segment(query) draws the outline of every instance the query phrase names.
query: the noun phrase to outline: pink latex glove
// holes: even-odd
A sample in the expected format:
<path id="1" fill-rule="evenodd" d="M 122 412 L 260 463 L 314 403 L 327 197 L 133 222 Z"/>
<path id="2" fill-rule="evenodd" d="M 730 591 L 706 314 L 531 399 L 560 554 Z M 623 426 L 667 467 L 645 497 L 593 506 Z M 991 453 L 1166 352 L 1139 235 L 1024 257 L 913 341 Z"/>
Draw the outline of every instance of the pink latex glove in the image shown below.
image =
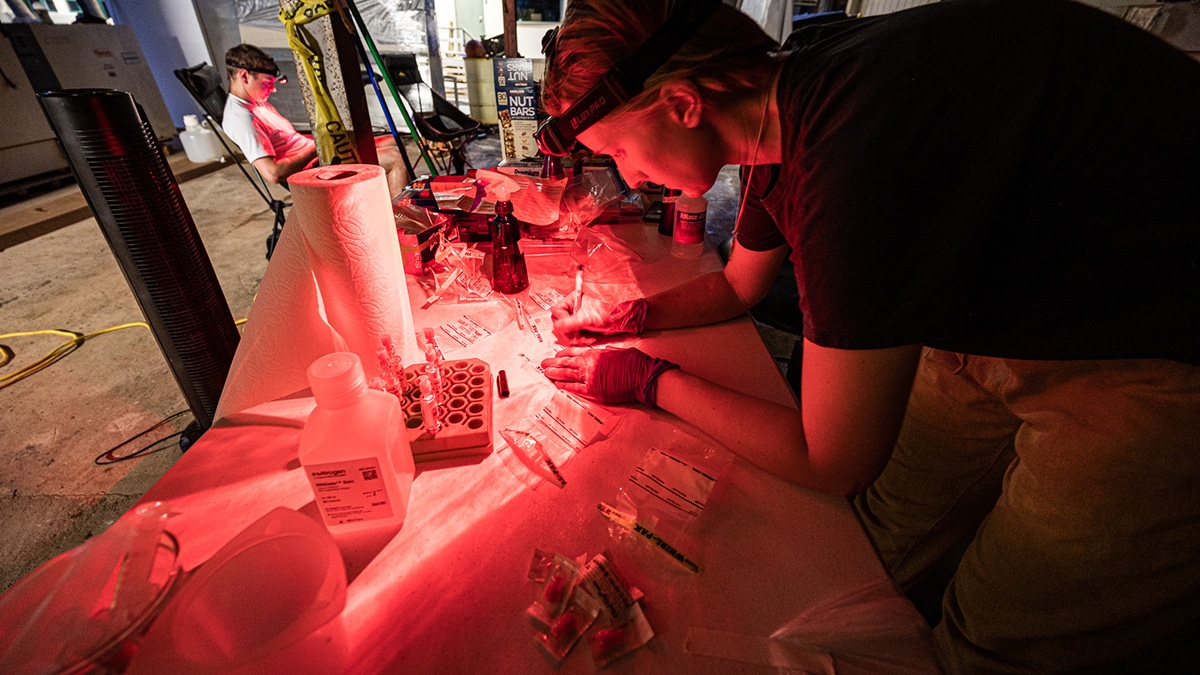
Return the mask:
<path id="1" fill-rule="evenodd" d="M 624 403 L 639 402 L 652 407 L 656 405 L 657 379 L 662 373 L 680 366 L 671 362 L 649 356 L 637 349 L 597 349 L 569 346 L 554 357 L 546 359 L 541 364 L 545 374 L 558 387 L 570 393 L 578 394 L 601 403 Z"/>
<path id="2" fill-rule="evenodd" d="M 573 311 L 577 295 L 573 292 L 550 309 L 554 324 L 553 331 L 560 343 L 568 345 L 589 345 L 595 342 L 595 337 L 586 334 L 591 333 L 604 335 L 627 334 L 640 334 L 644 328 L 647 306 L 645 299 L 639 298 L 611 305 L 593 300 L 586 296 L 578 311 Z"/>

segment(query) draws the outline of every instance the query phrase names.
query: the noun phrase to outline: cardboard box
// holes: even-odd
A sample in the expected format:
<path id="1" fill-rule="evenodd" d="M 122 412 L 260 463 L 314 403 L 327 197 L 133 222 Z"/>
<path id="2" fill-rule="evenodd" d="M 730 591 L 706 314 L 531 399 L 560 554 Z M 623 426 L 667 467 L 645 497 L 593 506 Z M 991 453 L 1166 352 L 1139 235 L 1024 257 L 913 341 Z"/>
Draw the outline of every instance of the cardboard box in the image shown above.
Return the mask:
<path id="1" fill-rule="evenodd" d="M 397 233 L 400 246 L 402 262 L 405 273 L 419 276 L 424 274 L 425 265 L 432 261 L 437 249 L 439 239 L 436 235 L 443 227 L 439 224 L 425 226 L 408 220 L 402 223 L 398 220 L 397 225 Z"/>

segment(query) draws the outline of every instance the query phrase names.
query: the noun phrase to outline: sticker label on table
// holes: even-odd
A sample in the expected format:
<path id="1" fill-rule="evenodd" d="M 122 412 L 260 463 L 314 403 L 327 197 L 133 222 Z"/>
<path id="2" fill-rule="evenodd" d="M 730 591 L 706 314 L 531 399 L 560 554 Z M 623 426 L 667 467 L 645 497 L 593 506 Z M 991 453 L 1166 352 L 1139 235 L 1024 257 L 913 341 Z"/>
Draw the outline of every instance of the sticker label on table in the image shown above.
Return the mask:
<path id="1" fill-rule="evenodd" d="M 306 465 L 305 470 L 315 495 L 316 502 L 327 525 L 331 526 L 364 521 L 390 518 L 393 514 L 391 503 L 382 475 L 378 457 L 368 457 L 349 461 Z"/>

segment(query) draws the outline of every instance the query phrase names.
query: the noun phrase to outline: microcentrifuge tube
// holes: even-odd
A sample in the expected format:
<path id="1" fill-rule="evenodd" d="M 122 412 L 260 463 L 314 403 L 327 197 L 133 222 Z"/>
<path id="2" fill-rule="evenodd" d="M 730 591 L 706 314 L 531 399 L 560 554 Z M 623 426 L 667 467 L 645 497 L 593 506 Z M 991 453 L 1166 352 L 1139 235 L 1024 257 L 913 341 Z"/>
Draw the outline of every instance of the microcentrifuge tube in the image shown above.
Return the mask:
<path id="1" fill-rule="evenodd" d="M 434 393 L 428 376 L 422 374 L 418 380 L 421 397 L 423 422 L 425 431 L 431 435 L 436 435 L 441 429 L 440 419 L 441 415 L 441 405 Z"/>
<path id="2" fill-rule="evenodd" d="M 431 344 L 427 343 L 425 350 L 427 362 L 423 370 L 430 380 L 433 395 L 440 402 L 445 400 L 444 391 L 444 382 L 440 366 L 440 354 L 437 353 L 436 347 Z"/>
<path id="3" fill-rule="evenodd" d="M 394 374 L 398 390 L 402 393 L 407 385 L 405 372 L 403 364 L 399 356 L 396 352 L 391 336 L 384 335 L 381 340 L 387 355 L 388 360 L 389 370 Z"/>

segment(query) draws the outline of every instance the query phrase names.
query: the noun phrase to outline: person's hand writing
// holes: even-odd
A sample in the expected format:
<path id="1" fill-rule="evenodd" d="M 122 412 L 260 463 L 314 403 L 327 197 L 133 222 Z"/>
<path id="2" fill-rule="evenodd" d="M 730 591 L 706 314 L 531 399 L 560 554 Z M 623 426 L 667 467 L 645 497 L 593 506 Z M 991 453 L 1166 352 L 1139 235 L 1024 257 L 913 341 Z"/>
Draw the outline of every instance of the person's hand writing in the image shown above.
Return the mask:
<path id="1" fill-rule="evenodd" d="M 671 362 L 649 356 L 637 349 L 596 349 L 580 347 L 569 347 L 542 362 L 543 373 L 561 389 L 606 404 L 639 402 L 649 406 L 656 405 L 657 378 L 665 371 L 680 367 Z"/>
<path id="2" fill-rule="evenodd" d="M 585 297 L 578 311 L 574 311 L 577 295 L 573 292 L 550 309 L 554 325 L 553 331 L 560 343 L 567 345 L 589 345 L 595 343 L 595 337 L 586 333 L 591 333 L 604 335 L 627 334 L 640 334 L 644 326 L 647 307 L 646 301 L 641 298 L 621 302 L 614 305 L 593 300 L 589 297 Z"/>

